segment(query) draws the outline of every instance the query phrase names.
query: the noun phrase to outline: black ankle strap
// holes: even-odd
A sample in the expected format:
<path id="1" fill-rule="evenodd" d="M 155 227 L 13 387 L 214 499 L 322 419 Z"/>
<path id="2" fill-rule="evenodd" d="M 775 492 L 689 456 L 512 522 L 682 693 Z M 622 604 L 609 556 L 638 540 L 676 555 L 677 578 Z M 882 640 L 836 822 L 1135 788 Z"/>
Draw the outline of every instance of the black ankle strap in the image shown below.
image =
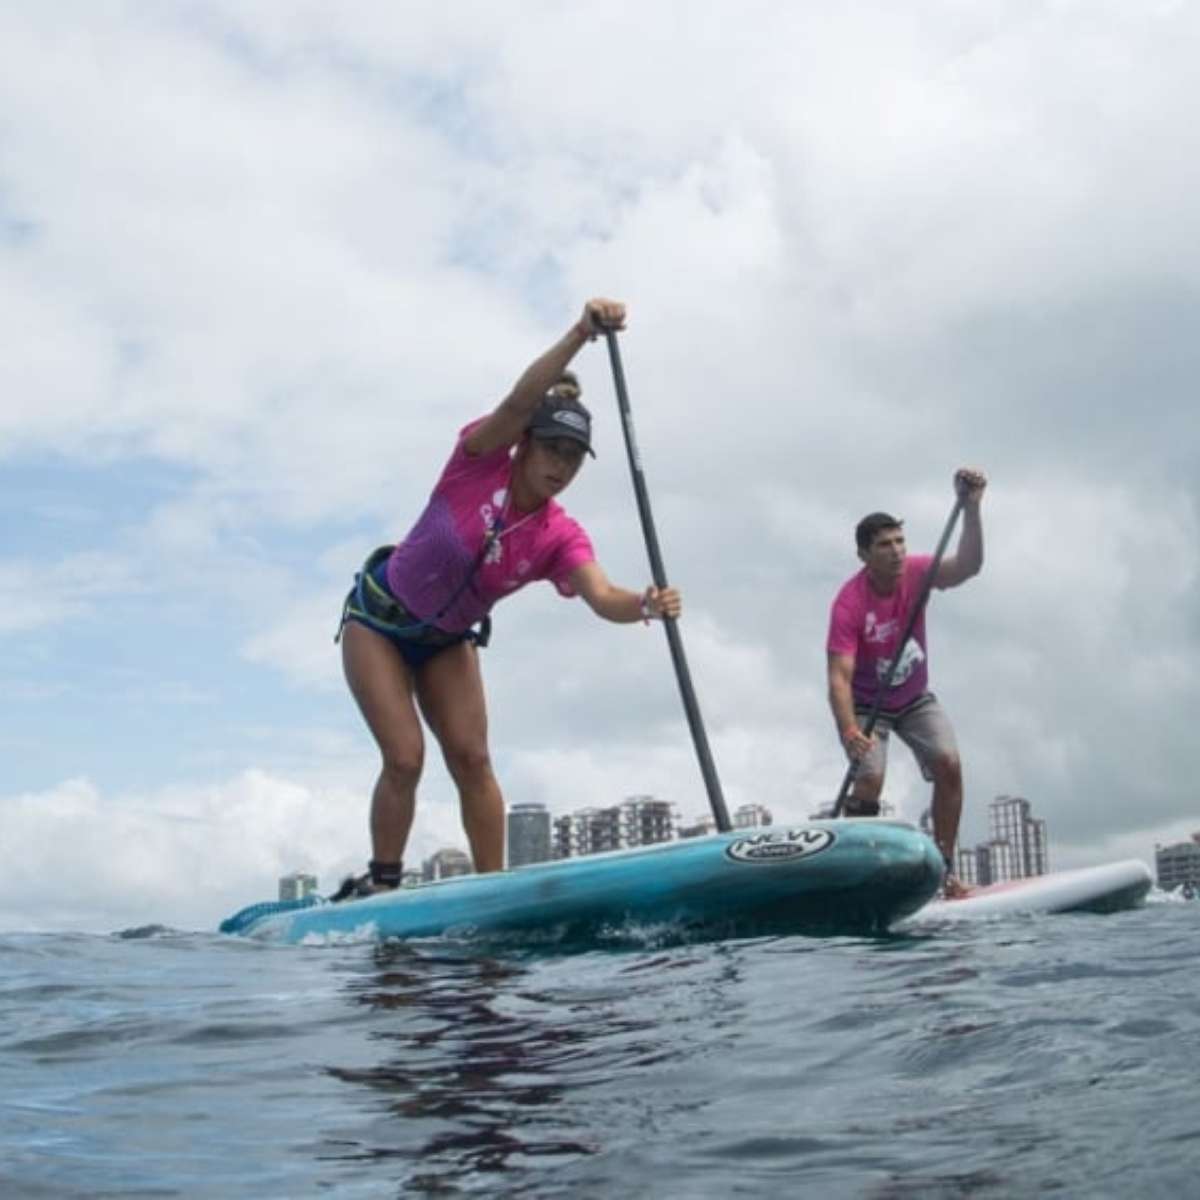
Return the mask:
<path id="1" fill-rule="evenodd" d="M 371 882 L 378 886 L 395 888 L 400 886 L 402 872 L 402 862 L 382 862 L 375 860 L 369 860 L 369 869 Z"/>

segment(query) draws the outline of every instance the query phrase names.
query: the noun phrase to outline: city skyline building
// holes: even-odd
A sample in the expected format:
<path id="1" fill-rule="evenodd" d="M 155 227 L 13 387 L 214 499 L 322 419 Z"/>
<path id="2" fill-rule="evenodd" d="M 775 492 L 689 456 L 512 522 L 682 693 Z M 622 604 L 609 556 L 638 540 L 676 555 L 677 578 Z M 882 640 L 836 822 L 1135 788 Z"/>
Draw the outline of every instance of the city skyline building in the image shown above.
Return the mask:
<path id="1" fill-rule="evenodd" d="M 732 824 L 735 829 L 741 829 L 772 825 L 773 819 L 771 811 L 762 804 L 754 803 L 748 803 L 738 806 L 733 815 Z"/>
<path id="2" fill-rule="evenodd" d="M 660 800 L 649 794 L 629 796 L 619 807 L 622 839 L 625 846 L 634 846 L 654 844 L 672 840 L 675 832 L 675 815 L 673 806 L 667 801 Z"/>
<path id="3" fill-rule="evenodd" d="M 1033 817 L 1030 802 L 1022 797 L 999 795 L 989 805 L 989 840 L 972 847 L 958 847 L 955 857 L 956 875 L 965 884 L 982 886 L 1047 874 L 1048 869 L 1048 840 L 1045 820 Z M 931 820 L 928 808 L 922 816 L 921 827 L 931 833 Z"/>
<path id="4" fill-rule="evenodd" d="M 458 848 L 450 847 L 438 850 L 423 863 L 421 875 L 422 881 L 428 883 L 452 877 L 473 874 L 473 868 L 471 860 L 465 852 Z"/>
<path id="5" fill-rule="evenodd" d="M 281 902 L 288 902 L 301 900 L 315 893 L 318 887 L 318 878 L 313 874 L 301 872 L 296 872 L 282 877 L 278 881 L 278 897 Z"/>
<path id="6" fill-rule="evenodd" d="M 989 806 L 989 820 L 992 843 L 1005 843 L 1010 847 L 1012 857 L 1011 868 L 1015 873 L 1009 878 L 1027 878 L 1046 874 L 1048 870 L 1046 820 L 1033 817 L 1030 802 L 1021 797 L 1000 794 Z"/>
<path id="7" fill-rule="evenodd" d="M 1022 877 L 1015 873 L 1015 857 L 1012 846 L 1008 842 L 992 840 L 976 847 L 978 878 L 979 884 L 983 886 L 1000 882 L 1010 881 Z"/>
<path id="8" fill-rule="evenodd" d="M 1192 834 L 1190 841 L 1155 847 L 1156 882 L 1158 887 L 1166 891 L 1179 887 L 1186 887 L 1193 890 L 1200 889 L 1200 831 Z"/>
<path id="9" fill-rule="evenodd" d="M 961 883 L 970 886 L 975 886 L 979 885 L 978 872 L 978 862 L 975 848 L 957 847 L 955 855 L 955 874 Z"/>
<path id="10" fill-rule="evenodd" d="M 617 832 L 615 808 L 606 809 L 590 807 L 555 816 L 552 826 L 552 854 L 554 859 L 570 858 L 615 848 Z"/>
<path id="11" fill-rule="evenodd" d="M 513 868 L 549 860 L 552 853 L 551 828 L 551 817 L 545 805 L 539 802 L 514 803 L 507 815 L 507 860 L 509 868 Z"/>
<path id="12" fill-rule="evenodd" d="M 651 795 L 629 796 L 618 805 L 603 807 L 588 807 L 552 818 L 552 854 L 556 860 L 619 849 L 670 841 L 674 836 L 675 819 L 672 805 Z"/>
<path id="13" fill-rule="evenodd" d="M 650 794 L 630 795 L 618 805 L 590 806 L 554 816 L 542 802 L 517 802 L 507 813 L 507 866 L 512 867 L 712 834 L 717 828 L 711 813 L 699 813 L 688 823 L 678 818 L 673 805 Z M 956 876 L 965 883 L 980 886 L 1046 874 L 1049 862 L 1046 821 L 1034 816 L 1030 802 L 1021 796 L 998 795 L 989 805 L 989 839 L 972 847 L 957 847 L 955 857 Z M 1195 834 L 1192 842 L 1159 849 L 1166 877 L 1200 888 L 1200 835 Z M 447 847 L 425 861 L 420 872 L 405 872 L 404 886 L 472 872 L 471 860 L 463 851 Z M 772 825 L 773 813 L 763 804 L 745 803 L 733 812 L 733 828 L 744 829 Z M 918 818 L 919 828 L 932 836 L 931 810 L 927 807 Z M 813 819 L 831 816 L 832 804 L 813 813 Z M 895 806 L 883 802 L 880 816 L 893 815 Z"/>

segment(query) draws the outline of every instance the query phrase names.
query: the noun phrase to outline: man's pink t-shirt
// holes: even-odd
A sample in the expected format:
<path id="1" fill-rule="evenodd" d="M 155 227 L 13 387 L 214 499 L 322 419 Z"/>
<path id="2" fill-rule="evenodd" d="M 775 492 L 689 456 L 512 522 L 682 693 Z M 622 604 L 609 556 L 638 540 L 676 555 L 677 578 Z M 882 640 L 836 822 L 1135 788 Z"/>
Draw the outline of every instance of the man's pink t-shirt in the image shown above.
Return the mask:
<path id="1" fill-rule="evenodd" d="M 827 649 L 829 653 L 853 656 L 855 660 L 852 687 L 855 703 L 867 707 L 874 706 L 880 685 L 887 672 L 933 557 L 915 554 L 906 559 L 903 577 L 893 594 L 884 597 L 872 589 L 865 567 L 842 586 L 832 605 Z M 921 611 L 882 705 L 882 711 L 897 712 L 928 690 L 925 614 Z"/>
<path id="2" fill-rule="evenodd" d="M 457 599 L 435 624 L 448 632 L 463 632 L 484 617 L 497 601 L 536 579 L 550 579 L 563 596 L 575 595 L 568 578 L 578 566 L 596 560 L 587 532 L 552 499 L 529 515 L 515 512 L 509 503 L 513 452 L 510 446 L 472 457 L 463 443 L 484 417 L 465 426 L 420 518 L 387 560 L 388 589 L 416 616 L 427 621 L 436 617 L 471 572 L 489 530 L 500 521 L 500 536 Z"/>

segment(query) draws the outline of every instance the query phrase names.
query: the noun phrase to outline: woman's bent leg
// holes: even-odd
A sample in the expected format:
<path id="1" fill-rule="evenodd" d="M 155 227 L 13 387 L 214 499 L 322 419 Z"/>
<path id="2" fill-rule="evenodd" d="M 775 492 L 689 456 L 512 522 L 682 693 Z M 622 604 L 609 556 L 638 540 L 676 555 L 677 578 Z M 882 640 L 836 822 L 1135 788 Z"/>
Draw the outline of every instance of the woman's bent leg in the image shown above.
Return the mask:
<path id="1" fill-rule="evenodd" d="M 356 622 L 347 622 L 342 633 L 343 666 L 348 685 L 380 750 L 383 766 L 373 792 L 370 823 L 374 859 L 381 863 L 400 863 L 413 821 L 416 789 L 423 765 L 424 745 L 420 722 L 413 700 L 414 674 L 397 649 L 386 638 Z"/>
<path id="2" fill-rule="evenodd" d="M 488 749 L 486 705 L 476 647 L 465 642 L 441 652 L 424 665 L 417 683 L 417 696 L 426 719 L 442 747 L 444 758 L 459 791 L 464 826 L 477 873 L 501 870 L 504 866 L 505 814 L 502 793 L 493 772 Z"/>

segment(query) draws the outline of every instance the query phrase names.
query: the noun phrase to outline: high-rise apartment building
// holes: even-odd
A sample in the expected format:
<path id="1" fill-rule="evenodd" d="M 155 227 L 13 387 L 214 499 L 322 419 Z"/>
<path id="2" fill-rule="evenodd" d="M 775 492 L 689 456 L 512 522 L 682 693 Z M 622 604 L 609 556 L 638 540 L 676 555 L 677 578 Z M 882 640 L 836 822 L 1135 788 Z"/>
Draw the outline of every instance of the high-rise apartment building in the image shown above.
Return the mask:
<path id="1" fill-rule="evenodd" d="M 651 795 L 630 796 L 617 807 L 620 815 L 622 845 L 633 846 L 655 844 L 671 840 L 674 836 L 674 810 L 669 802 L 657 799 Z"/>
<path id="2" fill-rule="evenodd" d="M 316 892 L 318 885 L 317 877 L 307 873 L 296 872 L 280 878 L 278 882 L 278 896 L 280 901 L 284 902 L 300 900 Z"/>
<path id="3" fill-rule="evenodd" d="M 959 881 L 966 885 L 975 886 L 980 884 L 978 859 L 976 849 L 959 847 L 956 851 L 956 867 L 955 874 Z"/>
<path id="4" fill-rule="evenodd" d="M 438 880 L 473 873 L 472 862 L 465 852 L 456 848 L 445 848 L 436 852 L 423 863 L 422 878 L 424 882 L 434 882 Z"/>
<path id="5" fill-rule="evenodd" d="M 734 829 L 752 828 L 762 826 L 770 826 L 773 820 L 771 811 L 761 804 L 755 803 L 746 803 L 738 807 L 733 814 L 732 822 Z"/>
<path id="6" fill-rule="evenodd" d="M 585 808 L 553 819 L 553 857 L 564 858 L 662 842 L 671 840 L 674 834 L 674 814 L 671 804 L 648 795 L 630 797 L 617 806 Z"/>
<path id="7" fill-rule="evenodd" d="M 1177 887 L 1185 886 L 1193 890 L 1200 889 L 1200 832 L 1193 834 L 1190 841 L 1163 846 L 1157 846 L 1155 851 L 1157 886 L 1164 890 L 1171 890 Z"/>
<path id="8" fill-rule="evenodd" d="M 959 848 L 956 854 L 957 875 L 962 882 L 982 886 L 1044 874 L 1048 871 L 1048 850 L 1045 820 L 1033 818 L 1030 803 L 1023 798 L 1001 795 L 989 805 L 990 839 L 972 848 Z M 932 823 L 927 809 L 921 820 L 922 828 L 931 833 Z"/>
<path id="9" fill-rule="evenodd" d="M 1010 847 L 1012 875 L 1006 878 L 1025 878 L 1046 874 L 1048 869 L 1046 821 L 1032 817 L 1030 802 L 1020 797 L 1000 795 L 989 806 L 990 839 L 995 843 L 1005 843 Z"/>
<path id="10" fill-rule="evenodd" d="M 530 802 L 513 804 L 507 815 L 507 859 L 510 868 L 546 861 L 551 858 L 551 818 L 545 804 Z"/>
<path id="11" fill-rule="evenodd" d="M 975 847 L 977 883 L 981 886 L 1022 878 L 1015 873 L 1014 858 L 1010 844 L 1006 842 L 993 840 Z"/>
<path id="12" fill-rule="evenodd" d="M 619 848 L 619 822 L 616 806 L 608 808 L 589 807 L 556 817 L 553 822 L 553 852 L 555 858 L 575 857 Z"/>

